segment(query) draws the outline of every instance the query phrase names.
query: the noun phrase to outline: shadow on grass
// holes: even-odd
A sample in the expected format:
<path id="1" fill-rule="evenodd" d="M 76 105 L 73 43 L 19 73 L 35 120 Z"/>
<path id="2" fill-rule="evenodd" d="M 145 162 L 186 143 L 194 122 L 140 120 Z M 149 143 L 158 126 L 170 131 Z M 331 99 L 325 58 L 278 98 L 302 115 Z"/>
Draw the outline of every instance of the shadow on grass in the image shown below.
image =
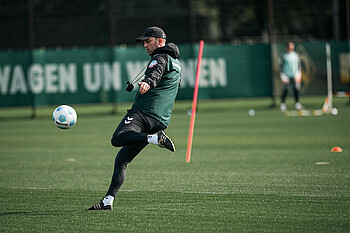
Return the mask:
<path id="1" fill-rule="evenodd" d="M 51 215 L 62 215 L 62 213 L 78 213 L 85 212 L 88 210 L 86 209 L 77 209 L 75 210 L 58 210 L 42 211 L 38 210 L 28 211 L 17 211 L 1 212 L 0 214 L 0 218 L 2 217 L 9 216 L 28 215 L 35 216 L 39 216 L 44 215 L 42 216 Z"/>

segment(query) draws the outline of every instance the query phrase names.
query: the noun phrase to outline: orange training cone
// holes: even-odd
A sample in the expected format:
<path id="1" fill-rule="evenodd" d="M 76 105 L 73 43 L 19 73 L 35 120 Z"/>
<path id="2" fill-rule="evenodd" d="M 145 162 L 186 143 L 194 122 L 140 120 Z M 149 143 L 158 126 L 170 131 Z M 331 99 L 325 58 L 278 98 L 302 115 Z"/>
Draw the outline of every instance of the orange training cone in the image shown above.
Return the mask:
<path id="1" fill-rule="evenodd" d="M 331 152 L 342 152 L 342 148 L 338 146 L 334 147 L 331 149 Z"/>

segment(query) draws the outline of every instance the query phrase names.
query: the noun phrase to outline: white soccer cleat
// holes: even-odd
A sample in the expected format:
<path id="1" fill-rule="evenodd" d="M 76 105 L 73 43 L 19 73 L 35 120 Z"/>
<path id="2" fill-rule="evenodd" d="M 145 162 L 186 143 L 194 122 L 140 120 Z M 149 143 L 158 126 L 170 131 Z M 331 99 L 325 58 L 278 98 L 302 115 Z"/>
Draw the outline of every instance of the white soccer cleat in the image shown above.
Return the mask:
<path id="1" fill-rule="evenodd" d="M 104 205 L 103 200 L 101 200 L 101 201 L 95 204 L 87 210 L 113 210 L 113 205 Z"/>
<path id="2" fill-rule="evenodd" d="M 295 105 L 295 109 L 298 110 L 302 110 L 302 106 L 300 102 L 297 102 Z"/>
<path id="3" fill-rule="evenodd" d="M 285 103 L 281 103 L 280 108 L 281 111 L 284 112 L 287 110 L 287 107 Z"/>

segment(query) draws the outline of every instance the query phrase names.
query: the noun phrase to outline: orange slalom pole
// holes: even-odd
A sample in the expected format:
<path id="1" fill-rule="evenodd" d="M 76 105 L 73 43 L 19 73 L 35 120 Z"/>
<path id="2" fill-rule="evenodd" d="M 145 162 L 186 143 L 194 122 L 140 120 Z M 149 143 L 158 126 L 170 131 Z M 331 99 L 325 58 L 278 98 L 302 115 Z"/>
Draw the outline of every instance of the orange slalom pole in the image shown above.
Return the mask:
<path id="1" fill-rule="evenodd" d="M 190 161 L 192 144 L 194 127 L 195 121 L 196 110 L 197 104 L 198 91 L 199 85 L 199 80 L 201 63 L 202 57 L 203 52 L 204 42 L 205 41 L 201 40 L 199 45 L 199 49 L 197 65 L 195 81 L 195 84 L 193 97 L 192 110 L 190 125 L 189 132 L 187 149 L 186 162 L 189 163 Z"/>

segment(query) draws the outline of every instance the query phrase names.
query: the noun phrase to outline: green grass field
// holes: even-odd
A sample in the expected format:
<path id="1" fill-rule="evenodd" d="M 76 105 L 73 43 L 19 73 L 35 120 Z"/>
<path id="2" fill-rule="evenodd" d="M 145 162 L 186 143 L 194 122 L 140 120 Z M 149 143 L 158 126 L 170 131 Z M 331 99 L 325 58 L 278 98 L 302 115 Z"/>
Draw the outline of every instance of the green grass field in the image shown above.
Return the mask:
<path id="1" fill-rule="evenodd" d="M 78 124 L 71 130 L 60 130 L 53 125 L 51 116 L 54 106 L 38 108 L 38 118 L 30 119 L 30 108 L 0 109 L 0 190 L 1 196 L 0 231 L 7 232 L 223 232 L 350 232 L 350 107 L 348 98 L 334 98 L 334 104 L 339 110 L 339 116 L 328 115 L 316 117 L 286 117 L 277 108 L 270 108 L 270 99 L 241 99 L 199 102 L 195 128 L 191 162 L 185 163 L 189 121 L 187 111 L 191 106 L 191 102 L 177 102 L 167 133 L 175 142 L 177 149 L 175 154 L 150 144 L 128 167 L 126 180 L 116 199 L 113 211 L 84 211 L 89 207 L 100 200 L 107 190 L 113 170 L 114 157 L 119 150 L 111 146 L 110 137 L 130 104 L 118 105 L 118 115 L 110 115 L 111 105 L 73 105 L 78 114 Z M 325 97 L 305 97 L 301 99 L 306 109 L 320 109 Z M 333 146 L 342 146 L 343 153 L 335 153 L 330 151 Z M 256 115 L 252 117 L 248 115 L 248 109 L 255 109 Z"/>

